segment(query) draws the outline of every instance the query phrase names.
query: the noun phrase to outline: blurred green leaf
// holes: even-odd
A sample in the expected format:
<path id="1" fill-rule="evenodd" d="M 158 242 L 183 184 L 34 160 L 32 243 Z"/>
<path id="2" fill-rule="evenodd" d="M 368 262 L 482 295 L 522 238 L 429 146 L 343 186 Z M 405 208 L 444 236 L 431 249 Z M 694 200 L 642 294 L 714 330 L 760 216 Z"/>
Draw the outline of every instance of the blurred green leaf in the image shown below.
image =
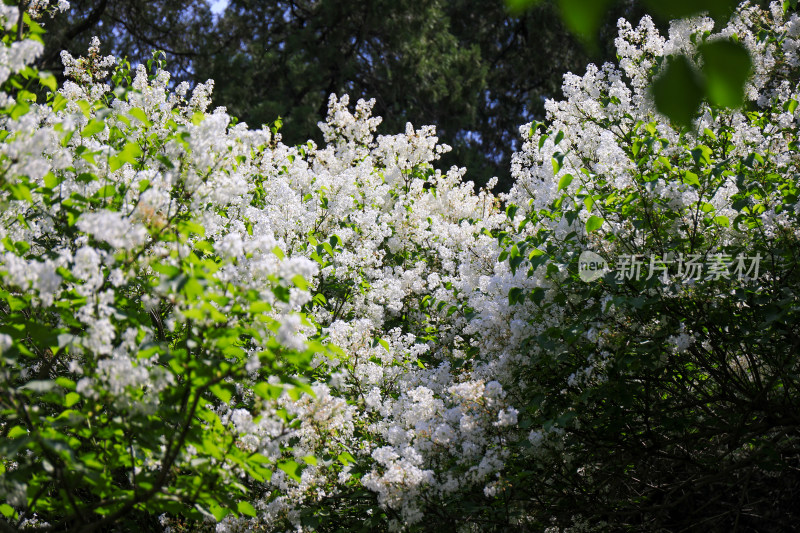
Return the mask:
<path id="1" fill-rule="evenodd" d="M 702 81 L 697 72 L 683 56 L 672 56 L 669 61 L 662 75 L 653 82 L 652 91 L 657 110 L 668 117 L 671 121 L 680 126 L 690 126 L 703 98 L 703 90 Z"/>
<path id="2" fill-rule="evenodd" d="M 742 44 L 729 40 L 719 40 L 704 44 L 700 48 L 703 61 L 702 71 L 706 79 L 707 96 L 711 104 L 724 107 L 740 107 L 744 100 L 744 86 L 752 71 L 752 61 L 748 52 Z"/>
<path id="3" fill-rule="evenodd" d="M 308 290 L 308 284 L 306 280 L 301 275 L 297 274 L 290 278 L 295 285 L 295 286 L 301 289 L 302 290 Z"/>
<path id="4" fill-rule="evenodd" d="M 69 392 L 65 397 L 65 406 L 69 408 L 73 406 L 78 403 L 81 399 L 80 395 L 74 392 Z"/>
<path id="5" fill-rule="evenodd" d="M 64 96 L 59 93 L 55 95 L 52 105 L 53 112 L 57 112 L 65 108 L 68 101 Z"/>
<path id="6" fill-rule="evenodd" d="M 148 118 L 146 113 L 140 108 L 136 107 L 129 110 L 129 115 L 135 118 L 141 122 L 148 127 L 152 125 L 152 122 Z"/>
<path id="7" fill-rule="evenodd" d="M 42 73 L 39 77 L 39 83 L 44 87 L 48 88 L 52 92 L 56 92 L 58 86 L 56 78 L 52 74 L 46 73 Z"/>
<path id="8" fill-rule="evenodd" d="M 588 43 L 593 43 L 598 31 L 609 8 L 614 0 L 559 0 L 559 6 L 562 18 L 568 29 L 585 40 Z"/>
<path id="9" fill-rule="evenodd" d="M 20 101 L 11 107 L 8 111 L 12 119 L 15 120 L 24 115 L 30 110 L 30 106 L 26 103 L 24 101 Z"/>
<path id="10" fill-rule="evenodd" d="M 248 502 L 244 501 L 240 501 L 237 506 L 238 512 L 245 515 L 253 517 L 257 516 L 256 509 Z"/>
<path id="11" fill-rule="evenodd" d="M 283 387 L 265 382 L 260 382 L 253 387 L 253 392 L 262 398 L 267 399 L 278 399 L 283 392 Z"/>
<path id="12" fill-rule="evenodd" d="M 216 396 L 224 403 L 229 403 L 233 395 L 233 387 L 226 384 L 216 384 L 209 387 L 209 390 Z"/>
<path id="13" fill-rule="evenodd" d="M 15 426 L 7 433 L 7 438 L 12 439 L 22 436 L 27 436 L 28 432 L 24 427 L 20 426 Z"/>
<path id="14" fill-rule="evenodd" d="M 542 0 L 506 0 L 505 4 L 506 4 L 507 9 L 511 14 L 516 15 L 538 4 Z"/>
<path id="15" fill-rule="evenodd" d="M 718 19 L 727 18 L 732 12 L 739 2 L 739 0 L 672 0 L 668 1 L 660 0 L 645 0 L 648 10 L 657 16 L 666 20 L 682 18 L 705 13 L 713 18 Z"/>
<path id="16" fill-rule="evenodd" d="M 103 121 L 99 119 L 92 119 L 81 131 L 81 136 L 85 138 L 94 135 L 103 131 L 105 127 L 105 125 Z"/>

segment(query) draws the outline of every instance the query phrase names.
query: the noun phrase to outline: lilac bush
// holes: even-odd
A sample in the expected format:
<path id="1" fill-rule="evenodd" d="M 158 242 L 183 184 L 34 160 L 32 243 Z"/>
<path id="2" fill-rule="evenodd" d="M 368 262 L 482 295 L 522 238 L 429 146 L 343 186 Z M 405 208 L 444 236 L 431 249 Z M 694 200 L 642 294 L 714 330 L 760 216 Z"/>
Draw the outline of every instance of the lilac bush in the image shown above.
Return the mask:
<path id="1" fill-rule="evenodd" d="M 2 6 L 0 180 L 0 435 L 0 528 L 10 531 L 191 530 L 242 531 L 560 530 L 681 528 L 712 516 L 716 527 L 788 524 L 797 487 L 797 337 L 791 328 L 797 310 L 797 79 L 800 19 L 776 4 L 768 11 L 744 5 L 720 32 L 705 18 L 676 21 L 664 38 L 647 17 L 636 27 L 620 20 L 619 65 L 588 66 L 585 76 L 566 75 L 563 102 L 548 101 L 546 122 L 522 126 L 523 145 L 513 159 L 514 188 L 502 197 L 463 182 L 464 168 L 437 169 L 443 146 L 430 126 L 379 136 L 371 102 L 331 95 L 322 144 L 284 145 L 277 124 L 253 130 L 210 105 L 213 82 L 173 85 L 158 58 L 136 67 L 101 53 L 95 41 L 84 58 L 61 54 L 68 81 L 58 88 L 53 77 L 27 66 L 41 51 L 41 29 L 32 17 L 55 7 L 37 1 L 24 40 L 17 40 L 18 6 Z M 700 47 L 732 39 L 749 49 L 753 71 L 741 110 L 704 104 L 691 129 L 673 124 L 655 111 L 649 89 L 671 53 L 701 60 Z M 586 250 L 607 262 L 610 270 L 592 282 L 581 280 L 580 254 Z M 687 281 L 682 261 L 690 257 L 714 271 Z M 750 265 L 757 255 L 761 269 L 736 276 L 736 257 Z"/>

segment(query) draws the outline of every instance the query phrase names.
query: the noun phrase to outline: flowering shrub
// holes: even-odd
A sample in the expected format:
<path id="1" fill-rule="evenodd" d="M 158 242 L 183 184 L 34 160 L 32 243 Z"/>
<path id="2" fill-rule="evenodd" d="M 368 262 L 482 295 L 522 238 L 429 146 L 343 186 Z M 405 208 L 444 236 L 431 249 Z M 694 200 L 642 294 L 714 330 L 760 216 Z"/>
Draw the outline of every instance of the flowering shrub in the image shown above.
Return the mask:
<path id="1" fill-rule="evenodd" d="M 525 145 L 514 160 L 515 187 L 506 200 L 519 207 L 514 218 L 520 230 L 507 237 L 509 262 L 529 274 L 508 296 L 528 313 L 532 334 L 523 345 L 529 363 L 518 371 L 519 387 L 503 386 L 520 397 L 520 426 L 529 426 L 528 441 L 520 445 L 520 473 L 514 477 L 514 497 L 526 502 L 523 510 L 541 527 L 600 527 L 680 530 L 706 524 L 713 529 L 786 530 L 796 518 L 792 503 L 798 491 L 797 369 L 795 324 L 799 300 L 797 269 L 798 221 L 798 35 L 800 20 L 774 4 L 769 12 L 743 5 L 725 28 L 714 33 L 712 20 L 703 18 L 672 23 L 668 39 L 660 36 L 648 18 L 635 27 L 620 20 L 618 40 L 619 65 L 590 66 L 584 76 L 565 76 L 565 101 L 548 103 L 548 123 L 524 128 Z M 743 43 L 753 59 L 753 74 L 745 88 L 748 102 L 740 111 L 704 105 L 691 130 L 672 126 L 655 112 L 648 88 L 668 55 L 680 53 L 698 59 L 699 50 L 731 41 Z M 609 272 L 594 281 L 583 282 L 580 255 L 588 250 L 609 265 Z"/>
<path id="2" fill-rule="evenodd" d="M 3 7 L 0 179 L 0 381 L 0 492 L 3 529 L 94 531 L 107 528 L 234 531 L 337 530 L 684 528 L 710 517 L 712 527 L 789 527 L 797 485 L 797 335 L 791 327 L 797 313 L 797 78 L 800 18 L 743 6 L 727 27 L 716 34 L 706 18 L 675 22 L 667 40 L 645 18 L 637 28 L 620 22 L 619 65 L 589 66 L 584 77 L 566 76 L 564 102 L 548 102 L 548 122 L 522 127 L 525 143 L 514 160 L 515 187 L 501 199 L 461 181 L 463 169 L 438 170 L 434 163 L 448 147 L 438 144 L 431 126 L 378 137 L 370 103 L 331 96 L 322 145 L 284 146 L 276 125 L 257 130 L 233 123 L 223 108 L 208 112 L 213 83 L 172 86 L 157 59 L 134 70 L 92 46 L 86 57 L 61 56 L 70 80 L 58 89 L 51 78 L 26 66 L 40 50 L 35 22 L 26 15 L 32 38 L 16 41 L 17 7 Z M 729 39 L 745 44 L 755 68 L 742 111 L 705 106 L 692 129 L 676 127 L 655 112 L 648 89 L 668 54 L 680 52 L 699 59 L 698 46 Z M 586 250 L 614 268 L 586 282 L 579 255 Z M 689 260 L 709 270 L 687 281 Z M 50 92 L 37 104 L 36 82 Z"/>
<path id="3" fill-rule="evenodd" d="M 33 93 L 22 88 L 41 77 L 18 61 L 8 61 L 9 78 L 3 95 L 2 272 L 0 344 L 2 354 L 3 514 L 18 527 L 96 528 L 126 520 L 138 511 L 177 513 L 190 518 L 222 517 L 227 510 L 255 514 L 241 479 L 264 481 L 286 447 L 295 415 L 269 407 L 284 393 L 296 397 L 311 390 L 302 376 L 314 351 L 327 351 L 302 332 L 315 330 L 299 311 L 310 297 L 305 280 L 316 274 L 316 264 L 308 259 L 283 255 L 279 241 L 255 220 L 248 235 L 240 224 L 254 192 L 242 176 L 272 141 L 268 132 L 227 131 L 227 116 L 202 114 L 208 104 L 207 86 L 199 86 L 187 101 L 181 88 L 168 96 L 165 73 L 139 68 L 130 84 L 117 84 L 115 93 L 102 80 L 117 61 L 99 57 L 95 45 L 86 59 L 64 58 L 71 80 L 40 105 Z M 249 444 L 244 429 L 257 424 L 265 433 L 263 447 Z M 41 46 L 30 40 L 4 47 L 11 59 L 16 49 L 39 51 Z M 293 470 L 297 464 L 277 462 L 278 467 Z M 129 76 L 124 70 L 116 71 L 118 81 Z"/>

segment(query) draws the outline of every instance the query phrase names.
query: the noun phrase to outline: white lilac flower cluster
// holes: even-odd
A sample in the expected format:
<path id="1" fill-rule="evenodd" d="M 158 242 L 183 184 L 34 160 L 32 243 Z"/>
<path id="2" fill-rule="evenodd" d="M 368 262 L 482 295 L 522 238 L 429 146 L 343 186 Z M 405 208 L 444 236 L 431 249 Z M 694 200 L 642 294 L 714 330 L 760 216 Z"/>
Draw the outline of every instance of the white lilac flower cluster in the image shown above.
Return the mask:
<path id="1" fill-rule="evenodd" d="M 31 0 L 26 7 L 27 12 L 30 14 L 31 18 L 37 19 L 42 17 L 44 13 L 61 12 L 67 11 L 70 7 L 70 3 L 66 0 Z"/>

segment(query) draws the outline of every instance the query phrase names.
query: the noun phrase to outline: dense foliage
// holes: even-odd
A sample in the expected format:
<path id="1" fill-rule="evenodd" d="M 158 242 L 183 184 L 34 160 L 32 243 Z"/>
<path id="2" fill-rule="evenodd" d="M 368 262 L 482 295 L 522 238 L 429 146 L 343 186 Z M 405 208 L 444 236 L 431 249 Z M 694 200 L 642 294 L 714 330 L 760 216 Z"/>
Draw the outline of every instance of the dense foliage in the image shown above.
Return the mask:
<path id="1" fill-rule="evenodd" d="M 788 530 L 797 522 L 798 470 L 798 268 L 798 129 L 800 18 L 776 4 L 769 11 L 743 5 L 721 32 L 706 18 L 674 21 L 665 39 L 647 17 L 636 27 L 619 21 L 618 65 L 589 66 L 584 76 L 566 75 L 563 101 L 547 101 L 547 122 L 526 124 L 510 170 L 515 182 L 507 196 L 475 191 L 457 166 L 443 172 L 437 162 L 447 150 L 429 126 L 378 136 L 370 102 L 331 95 L 320 144 L 285 145 L 277 128 L 256 130 L 232 122 L 225 109 L 208 110 L 212 84 L 172 84 L 157 58 L 133 70 L 92 44 L 85 58 L 64 53 L 65 84 L 28 66 L 44 49 L 34 15 L 48 6 L 40 0 L 18 28 L 18 6 L 0 6 L 4 30 L 0 59 L 0 240 L 0 511 L 0 530 L 69 531 L 234 531 L 529 530 L 534 531 L 730 529 Z M 655 110 L 649 88 L 678 53 L 701 69 L 709 51 L 732 42 L 746 47 L 753 61 L 742 110 L 705 104 L 690 128 L 672 124 Z M 587 281 L 587 252 L 609 270 Z M 36 102 L 36 85 L 47 88 L 47 100 Z"/>

